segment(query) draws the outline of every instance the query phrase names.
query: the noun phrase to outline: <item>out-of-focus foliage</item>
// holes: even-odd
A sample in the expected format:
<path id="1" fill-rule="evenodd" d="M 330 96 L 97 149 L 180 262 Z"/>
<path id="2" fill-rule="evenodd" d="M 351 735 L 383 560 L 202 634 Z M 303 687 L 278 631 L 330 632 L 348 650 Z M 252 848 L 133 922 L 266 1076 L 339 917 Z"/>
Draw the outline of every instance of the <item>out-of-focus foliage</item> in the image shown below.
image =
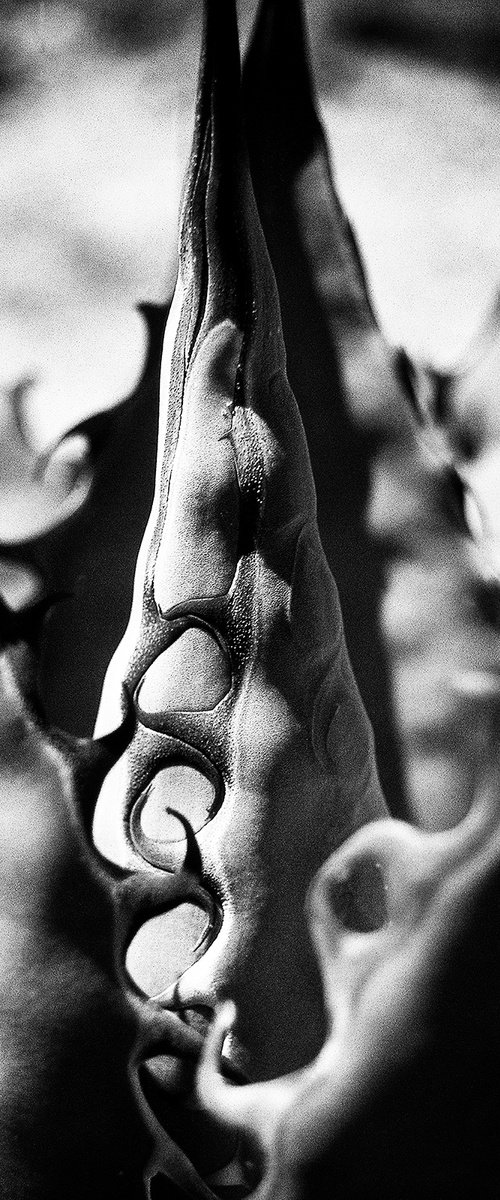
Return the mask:
<path id="1" fill-rule="evenodd" d="M 407 50 L 414 55 L 423 54 L 485 68 L 496 68 L 500 50 L 500 10 L 495 0 L 450 0 L 444 5 L 435 0 L 334 0 L 308 0 L 308 15 L 314 33 L 337 35 L 373 45 L 386 44 Z M 90 0 L 6 0 L 0 22 L 6 24 L 21 17 L 33 24 L 57 21 L 83 24 L 94 39 L 119 53 L 146 50 L 165 42 L 178 39 L 199 14 L 195 0 Z M 239 0 L 240 25 L 245 30 L 249 28 L 256 6 L 251 0 Z M 8 84 L 9 70 L 7 65 L 5 78 Z"/>
<path id="2" fill-rule="evenodd" d="M 447 0 L 446 4 L 435 0 L 337 0 L 332 9 L 332 19 L 336 27 L 349 35 L 372 44 L 385 43 L 416 54 L 422 54 L 492 69 L 498 68 L 500 57 L 500 10 L 496 0 Z"/>

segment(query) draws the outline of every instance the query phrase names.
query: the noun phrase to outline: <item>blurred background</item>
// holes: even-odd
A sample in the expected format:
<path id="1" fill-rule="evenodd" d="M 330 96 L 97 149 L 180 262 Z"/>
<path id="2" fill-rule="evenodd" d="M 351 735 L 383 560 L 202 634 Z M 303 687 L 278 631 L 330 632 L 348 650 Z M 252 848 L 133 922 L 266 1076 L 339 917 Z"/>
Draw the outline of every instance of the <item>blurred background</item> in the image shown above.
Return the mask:
<path id="1" fill-rule="evenodd" d="M 2 168 L 0 182 L 0 389 L 29 379 L 28 411 L 43 443 L 80 418 L 127 395 L 141 372 L 146 344 L 144 324 L 133 308 L 138 301 L 164 301 L 172 290 L 176 269 L 176 224 L 181 183 L 190 141 L 202 5 L 192 0 L 85 0 L 66 3 L 4 0 L 0 18 L 0 135 Z M 381 319 L 390 337 L 439 366 L 451 364 L 463 353 L 500 280 L 500 9 L 495 0 L 309 0 L 307 7 L 318 90 L 337 171 L 339 189 L 362 246 Z M 255 0 L 240 3 L 242 41 L 246 40 L 256 6 Z"/>

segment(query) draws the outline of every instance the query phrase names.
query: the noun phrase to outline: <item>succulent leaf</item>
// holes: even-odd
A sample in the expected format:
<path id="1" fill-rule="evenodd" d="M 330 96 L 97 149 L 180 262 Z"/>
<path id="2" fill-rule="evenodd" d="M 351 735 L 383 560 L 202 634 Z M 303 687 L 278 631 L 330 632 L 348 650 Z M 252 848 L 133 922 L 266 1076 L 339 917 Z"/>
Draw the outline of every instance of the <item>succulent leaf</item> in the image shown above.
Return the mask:
<path id="1" fill-rule="evenodd" d="M 309 881 L 326 854 L 366 821 L 387 815 L 375 765 L 372 735 L 348 659 L 337 592 L 318 537 L 314 483 L 301 419 L 287 380 L 276 285 L 256 210 L 241 127 L 238 41 L 233 0 L 207 4 L 194 139 L 181 218 L 179 276 L 167 328 L 162 364 L 158 459 L 154 503 L 138 562 L 130 624 L 107 675 L 97 730 L 102 733 L 116 721 L 122 680 L 137 706 L 137 730 L 122 761 L 105 782 L 97 805 L 94 833 L 99 852 L 135 879 L 163 870 L 166 894 L 185 849 L 167 811 L 175 808 L 193 824 L 201 855 L 203 892 L 178 908 L 184 952 L 177 978 L 152 998 L 191 1021 L 205 1017 L 205 1029 L 219 997 L 231 996 L 238 1004 L 239 1020 L 227 1057 L 234 1066 L 257 1078 L 302 1065 L 321 1043 L 324 1027 L 321 992 L 306 931 L 304 903 Z M 172 911 L 168 900 L 162 905 L 160 884 L 156 919 L 141 927 L 128 951 L 137 979 L 154 990 L 157 965 L 166 959 Z M 199 941 L 199 905 L 217 913 L 208 936 Z M 156 1087 L 156 1109 L 171 1130 L 166 1079 L 162 1104 Z M 202 1137 L 193 1151 L 201 1168 Z M 372 900 L 368 888 L 363 900 L 369 910 Z"/>

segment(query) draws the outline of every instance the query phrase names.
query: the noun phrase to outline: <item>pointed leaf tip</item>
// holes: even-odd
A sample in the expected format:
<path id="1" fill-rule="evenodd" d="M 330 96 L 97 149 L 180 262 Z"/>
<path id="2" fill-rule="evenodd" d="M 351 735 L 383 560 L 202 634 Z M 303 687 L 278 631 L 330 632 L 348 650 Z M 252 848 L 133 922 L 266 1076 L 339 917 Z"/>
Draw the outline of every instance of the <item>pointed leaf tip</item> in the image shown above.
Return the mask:
<path id="1" fill-rule="evenodd" d="M 309 130 L 311 136 L 315 136 L 320 128 L 316 104 L 305 16 L 301 0 L 261 0 L 245 60 L 243 74 L 243 88 L 246 123 L 251 134 L 256 111 L 271 125 L 277 120 L 295 131 L 295 140 L 304 143 L 304 130 Z"/>
<path id="2" fill-rule="evenodd" d="M 196 107 L 196 121 L 182 213 L 179 251 L 186 306 L 190 310 L 187 355 L 187 362 L 202 323 L 206 329 L 229 317 L 242 328 L 252 303 L 248 290 L 248 202 L 251 188 L 246 149 L 242 126 L 240 56 L 235 0 L 206 0 L 204 7 L 204 23 Z"/>

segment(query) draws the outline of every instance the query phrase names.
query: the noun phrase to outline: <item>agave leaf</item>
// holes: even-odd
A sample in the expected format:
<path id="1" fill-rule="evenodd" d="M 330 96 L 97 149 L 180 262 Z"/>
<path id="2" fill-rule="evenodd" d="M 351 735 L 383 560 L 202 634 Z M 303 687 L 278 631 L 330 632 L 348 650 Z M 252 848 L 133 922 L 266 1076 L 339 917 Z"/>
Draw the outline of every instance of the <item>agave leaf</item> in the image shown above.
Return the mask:
<path id="1" fill-rule="evenodd" d="M 95 449 L 95 469 L 92 491 L 78 522 L 52 552 L 52 570 L 56 583 L 72 593 L 70 600 L 52 615 L 47 627 L 42 664 L 41 687 L 47 709 L 53 721 L 74 733 L 90 733 L 94 726 L 105 670 L 126 626 L 130 608 L 136 557 L 147 520 L 153 491 L 158 403 L 158 383 L 161 346 L 169 304 L 162 306 L 141 306 L 149 331 L 149 349 L 143 373 L 135 392 L 120 406 L 97 420 L 91 432 Z"/>
<path id="2" fill-rule="evenodd" d="M 339 200 L 312 84 L 300 0 L 262 0 L 244 70 L 245 111 L 253 180 L 263 226 L 278 281 L 290 380 L 304 418 L 318 493 L 319 528 L 328 559 L 338 583 L 356 677 L 374 725 L 382 781 L 393 814 L 409 813 L 423 825 L 438 827 L 460 819 L 471 802 L 474 787 L 470 700 L 450 688 L 450 677 L 463 670 L 495 670 L 497 661 L 498 579 L 494 541 L 499 520 L 494 501 L 497 474 L 494 389 L 498 318 L 492 313 L 463 370 L 444 377 L 412 364 L 405 353 L 391 348 L 378 325 L 355 238 Z M 465 462 L 457 441 L 477 438 L 486 420 L 490 429 L 481 459 Z M 369 429 L 378 434 L 376 443 L 362 438 Z M 438 413 L 444 402 L 448 410 L 446 423 Z M 476 536 L 481 516 L 487 527 Z"/>
<path id="3" fill-rule="evenodd" d="M 193 1071 L 201 1045 L 201 1037 L 172 1014 L 134 994 L 120 966 L 121 949 L 150 908 L 177 904 L 200 893 L 199 867 L 194 838 L 183 817 L 180 822 L 188 836 L 186 858 L 175 875 L 153 872 L 135 882 L 127 872 L 112 872 L 96 853 L 90 837 L 91 814 L 103 779 L 125 749 L 135 725 L 134 708 L 128 703 L 123 724 L 102 739 L 77 739 L 48 724 L 37 691 L 37 647 L 44 603 L 15 612 L 0 604 L 0 889 L 2 936 L 0 978 L 2 1063 L 0 1073 L 0 1139 L 2 1147 L 2 1186 L 12 1200 L 30 1195 L 37 1200 L 62 1200 L 69 1192 L 80 1200 L 103 1194 L 136 1200 L 145 1195 L 146 1179 L 158 1171 L 153 1149 L 161 1144 L 162 1168 L 185 1195 L 204 1200 L 212 1196 L 180 1149 L 158 1127 L 138 1087 L 138 1063 L 149 1055 L 174 1055 Z"/>
<path id="4" fill-rule="evenodd" d="M 301 1066 L 321 1043 L 324 1027 L 320 984 L 307 936 L 303 905 L 310 880 L 327 853 L 365 822 L 387 814 L 376 771 L 372 734 L 348 659 L 337 592 L 319 540 L 314 486 L 303 428 L 287 379 L 276 287 L 253 197 L 240 122 L 238 41 L 233 1 L 207 5 L 194 138 L 181 220 L 178 282 L 168 323 L 162 363 L 158 459 L 155 498 L 137 567 L 131 621 L 107 676 L 97 728 L 102 733 L 117 721 L 122 681 L 136 702 L 137 730 L 124 757 L 105 782 L 97 805 L 94 833 L 98 850 L 120 868 L 148 874 L 153 866 L 169 877 L 185 851 L 166 809 L 183 810 L 196 832 L 202 860 L 202 885 L 215 918 L 200 945 L 196 909 L 186 911 L 178 974 L 160 989 L 156 970 L 169 956 L 169 921 L 144 924 L 129 947 L 126 960 L 138 987 L 188 1020 L 209 1020 L 219 998 L 230 995 L 238 1004 L 239 1019 L 227 1057 L 233 1065 L 257 1078 Z M 366 914 L 377 908 L 379 894 L 367 887 L 358 900 Z M 143 1072 L 148 1097 L 160 1113 L 157 1090 Z M 199 1163 L 204 1141 L 200 1131 L 193 1153 Z"/>
<path id="5" fill-rule="evenodd" d="M 205 1044 L 198 1076 L 198 1096 L 216 1115 L 250 1138 L 263 1165 L 263 1178 L 252 1195 L 257 1200 L 306 1200 L 331 1196 L 333 1187 L 338 1197 L 446 1195 L 494 1195 L 498 1165 L 497 1137 L 489 1112 L 497 1077 L 500 1050 L 495 1015 L 499 997 L 491 946 L 498 918 L 499 824 L 498 696 L 478 706 L 477 784 L 474 802 L 464 821 L 447 833 L 422 832 L 394 819 L 363 828 L 334 853 L 313 881 L 308 906 L 309 925 L 321 968 L 330 1029 L 321 1052 L 308 1067 L 283 1078 L 236 1088 L 218 1075 L 217 1056 L 237 1017 L 233 1004 L 222 1006 Z M 385 895 L 385 913 L 371 930 L 351 905 L 363 875 L 379 872 Z"/>
<path id="6" fill-rule="evenodd" d="M 141 1123 L 128 1076 L 128 1064 L 137 1034 L 135 1013 L 125 998 L 114 967 L 112 891 L 85 844 L 78 824 L 73 765 L 76 755 L 63 752 L 33 706 L 33 686 L 23 687 L 35 670 L 31 640 L 32 620 L 2 608 L 0 615 L 0 807 L 2 942 L 0 985 L 2 1016 L 2 1048 L 0 1122 L 2 1150 L 2 1188 L 14 1200 L 28 1195 L 45 1200 L 72 1194 L 84 1198 L 105 1188 L 116 1195 L 116 1178 L 122 1170 L 129 1178 L 128 1196 L 142 1195 L 142 1173 L 152 1142 Z"/>
<path id="7" fill-rule="evenodd" d="M 134 566 L 151 501 L 156 444 L 159 355 L 168 306 L 143 306 L 141 310 L 149 330 L 149 349 L 141 380 L 132 395 L 111 409 L 88 418 L 66 434 L 55 446 L 40 455 L 31 444 L 24 414 L 28 389 L 17 389 L 11 397 L 3 397 L 1 415 L 3 422 L 0 466 L 3 524 L 0 528 L 0 582 L 4 598 L 21 607 L 36 596 L 55 589 L 67 593 L 66 603 L 53 610 L 45 627 L 40 686 L 48 714 L 54 722 L 76 734 L 92 731 L 105 669 L 125 627 L 130 607 Z"/>
<path id="8" fill-rule="evenodd" d="M 371 529 L 392 548 L 388 561 L 388 585 L 381 609 L 382 626 L 392 661 L 393 687 L 405 757 L 405 770 L 411 811 L 419 823 L 431 828 L 445 828 L 461 818 L 471 804 L 474 790 L 474 707 L 478 693 L 495 689 L 498 667 L 500 560 L 500 523 L 497 493 L 498 449 L 494 397 L 494 363 L 499 350 L 494 312 L 460 371 L 421 373 L 415 393 L 415 427 L 412 437 L 388 440 L 374 460 L 370 501 L 367 516 Z M 475 686 L 454 688 L 452 681 L 463 673 L 476 676 Z"/>
<path id="9" fill-rule="evenodd" d="M 399 355 L 386 343 L 377 323 L 362 262 L 351 226 L 337 196 L 325 135 L 319 115 L 309 60 L 306 29 L 300 0 L 262 0 L 244 65 L 243 89 L 251 171 L 258 209 L 278 285 L 289 380 L 304 422 L 317 494 L 319 531 L 327 559 L 338 586 L 346 629 L 346 637 L 355 675 L 374 728 L 381 779 L 392 812 L 404 812 L 404 792 L 391 690 L 390 664 L 377 617 L 384 584 L 385 557 L 380 543 L 367 528 L 365 514 L 369 492 L 374 430 L 387 422 L 407 422 L 407 395 L 399 371 Z"/>

